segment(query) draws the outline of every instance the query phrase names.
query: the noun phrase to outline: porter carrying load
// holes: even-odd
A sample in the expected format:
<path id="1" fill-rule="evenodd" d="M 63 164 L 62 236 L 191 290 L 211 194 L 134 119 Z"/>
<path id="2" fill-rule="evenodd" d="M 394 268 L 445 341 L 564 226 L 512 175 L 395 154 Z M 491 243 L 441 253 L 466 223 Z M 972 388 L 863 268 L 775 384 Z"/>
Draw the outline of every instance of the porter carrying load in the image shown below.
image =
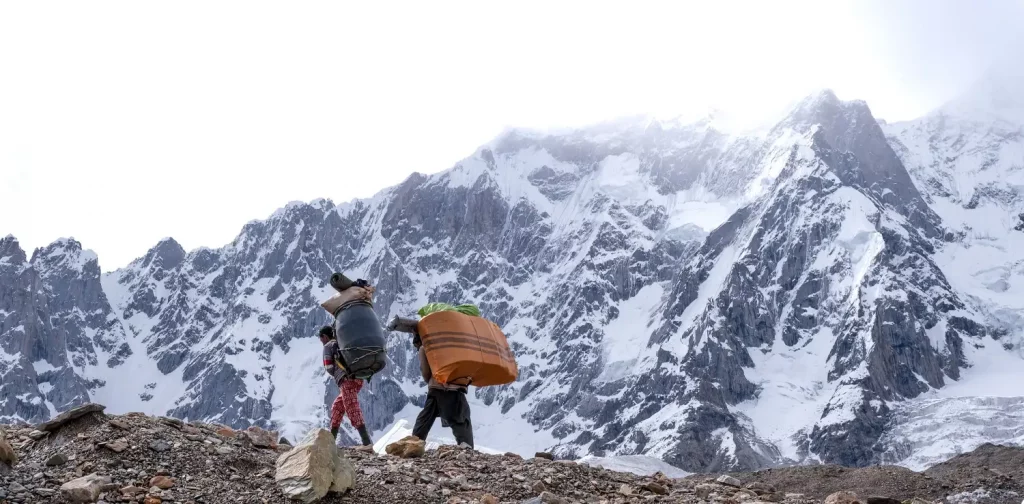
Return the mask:
<path id="1" fill-rule="evenodd" d="M 367 380 L 386 366 L 386 353 L 384 332 L 374 311 L 372 302 L 362 299 L 349 300 L 343 293 L 350 288 L 357 287 L 367 288 L 371 286 L 362 278 L 353 282 L 339 272 L 330 277 L 330 285 L 340 293 L 320 305 L 334 316 L 334 330 L 338 345 L 338 361 L 345 369 L 349 377 Z"/>

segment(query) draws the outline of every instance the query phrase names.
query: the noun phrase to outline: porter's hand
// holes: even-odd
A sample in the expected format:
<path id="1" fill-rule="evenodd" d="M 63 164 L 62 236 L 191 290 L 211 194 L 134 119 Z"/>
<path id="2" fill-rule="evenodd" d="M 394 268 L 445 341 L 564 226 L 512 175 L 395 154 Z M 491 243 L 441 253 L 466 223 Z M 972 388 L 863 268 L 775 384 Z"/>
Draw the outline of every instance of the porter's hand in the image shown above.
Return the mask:
<path id="1" fill-rule="evenodd" d="M 361 297 L 368 301 L 372 301 L 373 294 L 375 293 L 375 288 L 372 286 L 368 286 L 364 288 L 355 288 L 361 291 Z"/>

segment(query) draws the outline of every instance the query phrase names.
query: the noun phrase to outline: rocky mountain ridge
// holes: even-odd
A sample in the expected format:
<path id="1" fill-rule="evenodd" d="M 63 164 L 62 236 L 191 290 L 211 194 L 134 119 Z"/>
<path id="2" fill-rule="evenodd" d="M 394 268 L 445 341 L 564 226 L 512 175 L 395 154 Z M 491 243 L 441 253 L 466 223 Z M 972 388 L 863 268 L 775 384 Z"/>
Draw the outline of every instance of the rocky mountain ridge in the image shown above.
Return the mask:
<path id="1" fill-rule="evenodd" d="M 416 175 L 372 198 L 337 205 L 327 200 L 290 204 L 264 221 L 252 221 L 227 247 L 187 252 L 170 238 L 125 268 L 101 275 L 93 257 L 72 239 L 58 242 L 27 257 L 12 236 L 0 241 L 0 393 L 0 418 L 38 420 L 68 406 L 94 400 L 120 411 L 144 411 L 187 419 L 278 428 L 293 440 L 324 420 L 325 406 L 335 393 L 318 367 L 315 328 L 328 320 L 317 304 L 331 292 L 325 279 L 337 269 L 374 281 L 378 290 L 376 309 L 382 319 L 410 313 L 429 300 L 474 302 L 508 334 L 520 367 L 520 379 L 508 386 L 475 390 L 471 400 L 479 443 L 496 447 L 512 438 L 524 453 L 545 450 L 566 456 L 644 453 L 691 471 L 739 470 L 815 461 L 861 466 L 878 461 L 927 460 L 982 444 L 983 434 L 965 439 L 973 446 L 941 446 L 945 440 L 893 439 L 889 434 L 920 421 L 922 400 L 972 398 L 980 361 L 1020 366 L 1020 332 L 1011 316 L 1016 255 L 1003 247 L 1005 295 L 993 301 L 975 272 L 965 272 L 951 259 L 953 252 L 979 247 L 957 214 L 936 203 L 942 178 L 963 168 L 923 160 L 916 125 L 879 125 L 865 102 L 843 102 L 829 91 L 810 96 L 767 132 L 741 137 L 725 135 L 705 121 L 690 125 L 651 123 L 612 124 L 555 136 L 511 131 L 447 171 L 431 176 Z M 371 381 L 361 398 L 371 430 L 380 433 L 397 418 L 412 418 L 424 396 L 408 339 L 392 335 L 387 372 Z M 983 139 L 971 153 L 1010 161 L 985 167 L 991 173 L 1014 173 L 1015 134 L 988 137 L 976 126 L 957 137 L 931 138 L 940 145 L 958 149 L 965 135 Z M 1024 212 L 1013 186 L 989 191 L 1004 212 Z M 1024 434 L 1008 433 L 1008 441 L 1024 443 Z M 984 223 L 994 230 L 1007 225 L 1002 219 Z"/>

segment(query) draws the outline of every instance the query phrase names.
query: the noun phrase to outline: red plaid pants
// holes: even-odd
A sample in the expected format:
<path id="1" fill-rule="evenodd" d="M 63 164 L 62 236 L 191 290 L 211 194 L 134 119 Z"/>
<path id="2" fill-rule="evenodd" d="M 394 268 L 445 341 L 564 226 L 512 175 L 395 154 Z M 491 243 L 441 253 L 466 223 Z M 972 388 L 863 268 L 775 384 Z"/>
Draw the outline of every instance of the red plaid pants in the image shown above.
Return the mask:
<path id="1" fill-rule="evenodd" d="M 330 425 L 332 429 L 340 427 L 343 416 L 347 413 L 351 423 L 357 429 L 364 425 L 363 415 L 358 400 L 358 394 L 363 385 L 363 380 L 351 379 L 346 379 L 341 382 L 340 387 L 340 393 L 334 401 L 331 408 L 331 421 Z"/>

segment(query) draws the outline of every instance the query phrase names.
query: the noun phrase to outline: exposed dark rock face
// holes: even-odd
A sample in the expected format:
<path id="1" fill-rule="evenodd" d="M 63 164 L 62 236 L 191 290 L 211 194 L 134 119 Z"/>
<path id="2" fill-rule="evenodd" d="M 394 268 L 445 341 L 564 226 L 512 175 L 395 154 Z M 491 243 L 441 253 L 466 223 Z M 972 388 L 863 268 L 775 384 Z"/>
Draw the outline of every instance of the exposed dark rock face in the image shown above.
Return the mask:
<path id="1" fill-rule="evenodd" d="M 89 401 L 90 392 L 103 384 L 102 380 L 88 379 L 73 370 L 93 366 L 116 367 L 131 353 L 118 318 L 112 312 L 101 287 L 99 266 L 95 256 L 72 239 L 60 240 L 35 252 L 29 260 L 14 237 L 0 238 L 0 377 L 0 398 L 0 418 L 42 419 L 50 417 L 54 409 L 61 410 Z"/>

